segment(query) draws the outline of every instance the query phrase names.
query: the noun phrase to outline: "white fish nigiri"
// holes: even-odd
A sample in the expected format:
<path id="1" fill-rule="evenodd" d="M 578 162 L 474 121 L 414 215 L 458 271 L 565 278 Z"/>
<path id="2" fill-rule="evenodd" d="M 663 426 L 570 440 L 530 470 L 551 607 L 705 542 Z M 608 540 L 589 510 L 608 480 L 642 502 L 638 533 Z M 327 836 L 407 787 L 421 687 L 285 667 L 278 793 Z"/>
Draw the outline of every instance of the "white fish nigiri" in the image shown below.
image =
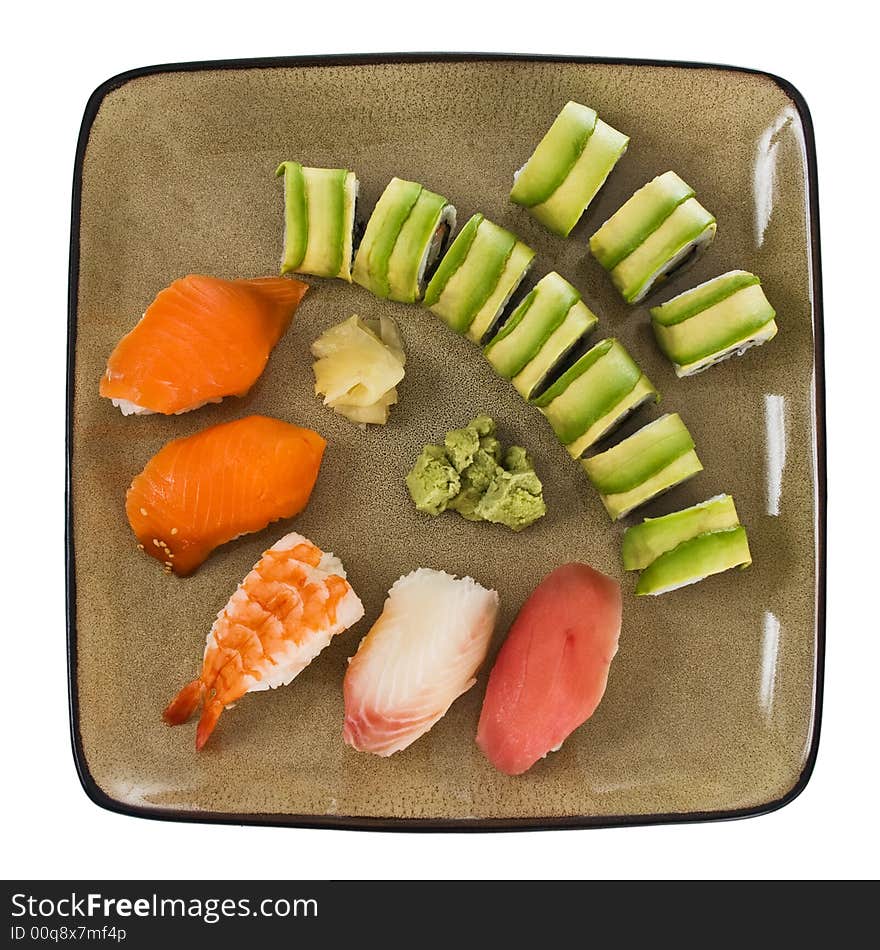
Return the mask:
<path id="1" fill-rule="evenodd" d="M 356 749 L 387 757 L 409 746 L 443 717 L 453 702 L 475 684 L 475 674 L 485 658 L 498 614 L 498 592 L 486 589 L 469 577 L 459 578 L 441 571 L 420 568 L 394 582 L 379 618 L 361 642 L 356 655 L 350 659 L 344 682 L 345 718 L 343 736 L 346 743 Z"/>

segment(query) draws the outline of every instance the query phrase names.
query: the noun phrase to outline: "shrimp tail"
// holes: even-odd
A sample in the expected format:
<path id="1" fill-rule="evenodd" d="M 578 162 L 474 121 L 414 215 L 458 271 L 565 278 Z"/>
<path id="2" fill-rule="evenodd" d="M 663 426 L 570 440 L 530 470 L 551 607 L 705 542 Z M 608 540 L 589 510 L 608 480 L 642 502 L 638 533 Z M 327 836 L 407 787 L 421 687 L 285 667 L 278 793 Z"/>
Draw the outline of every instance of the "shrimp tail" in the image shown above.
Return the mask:
<path id="1" fill-rule="evenodd" d="M 207 741 L 214 729 L 224 708 L 224 703 L 217 698 L 213 698 L 204 704 L 196 735 L 196 749 L 201 750 Z"/>
<path id="2" fill-rule="evenodd" d="M 170 725 L 177 725 L 186 722 L 193 714 L 203 698 L 204 689 L 201 679 L 196 679 L 184 686 L 177 695 L 168 705 L 163 712 L 163 719 Z"/>

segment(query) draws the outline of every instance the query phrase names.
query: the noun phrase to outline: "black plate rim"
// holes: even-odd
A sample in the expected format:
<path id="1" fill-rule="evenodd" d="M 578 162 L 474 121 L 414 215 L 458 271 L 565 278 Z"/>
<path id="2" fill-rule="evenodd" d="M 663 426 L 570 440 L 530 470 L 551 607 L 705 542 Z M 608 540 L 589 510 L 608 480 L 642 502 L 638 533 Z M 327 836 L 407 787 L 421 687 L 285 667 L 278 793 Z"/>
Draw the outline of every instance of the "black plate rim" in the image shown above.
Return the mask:
<path id="1" fill-rule="evenodd" d="M 826 415 L 823 308 L 816 147 L 812 117 L 805 98 L 791 82 L 770 72 L 732 65 L 686 61 L 536 54 L 461 52 L 410 52 L 313 55 L 198 61 L 150 65 L 132 69 L 110 77 L 98 86 L 87 101 L 78 137 L 73 175 L 68 295 L 68 326 L 65 443 L 65 561 L 69 720 L 73 755 L 78 778 L 88 798 L 101 808 L 122 815 L 168 821 L 369 831 L 472 832 L 578 829 L 734 820 L 768 814 L 790 804 L 804 791 L 814 771 L 819 745 L 823 704 L 826 629 L 827 513 Z M 758 76 L 777 84 L 796 107 L 803 127 L 806 149 L 812 299 L 815 421 L 814 427 L 816 514 L 815 662 L 810 746 L 799 777 L 782 796 L 747 808 L 698 812 L 471 819 L 229 813 L 136 806 L 111 797 L 100 787 L 88 769 L 80 731 L 77 674 L 75 553 L 73 539 L 73 409 L 80 249 L 79 242 L 83 166 L 91 128 L 106 95 L 133 80 L 163 73 L 315 66 L 346 66 L 438 62 L 501 62 L 505 61 L 614 65 L 727 71 Z"/>

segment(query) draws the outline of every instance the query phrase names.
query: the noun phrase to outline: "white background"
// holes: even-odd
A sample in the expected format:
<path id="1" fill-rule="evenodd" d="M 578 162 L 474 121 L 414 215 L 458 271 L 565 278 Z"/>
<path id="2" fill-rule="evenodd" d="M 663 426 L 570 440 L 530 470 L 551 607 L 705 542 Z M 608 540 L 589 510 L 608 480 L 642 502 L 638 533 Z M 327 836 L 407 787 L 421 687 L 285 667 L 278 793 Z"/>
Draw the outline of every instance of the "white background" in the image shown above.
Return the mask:
<path id="1" fill-rule="evenodd" d="M 6 584 L 0 641 L 2 752 L 0 871 L 5 878 L 42 877 L 678 877 L 876 877 L 878 871 L 877 704 L 880 628 L 877 618 L 877 402 L 880 311 L 875 290 L 878 268 L 878 133 L 876 32 L 858 11 L 869 4 L 839 2 L 834 4 L 619 2 L 459 3 L 262 3 L 31 3 L 6 4 L 2 35 L 2 205 L 0 211 L 3 299 L 0 323 L 2 434 L 0 552 Z M 63 597 L 63 416 L 69 202 L 75 143 L 83 108 L 91 91 L 113 73 L 156 62 L 310 53 L 398 50 L 487 50 L 700 60 L 750 66 L 785 76 L 801 90 L 812 109 L 818 143 L 827 344 L 830 511 L 827 678 L 820 753 L 813 779 L 801 797 L 782 811 L 745 821 L 700 825 L 566 832 L 481 835 L 423 835 L 207 826 L 143 821 L 101 811 L 86 798 L 75 775 L 68 738 Z"/>

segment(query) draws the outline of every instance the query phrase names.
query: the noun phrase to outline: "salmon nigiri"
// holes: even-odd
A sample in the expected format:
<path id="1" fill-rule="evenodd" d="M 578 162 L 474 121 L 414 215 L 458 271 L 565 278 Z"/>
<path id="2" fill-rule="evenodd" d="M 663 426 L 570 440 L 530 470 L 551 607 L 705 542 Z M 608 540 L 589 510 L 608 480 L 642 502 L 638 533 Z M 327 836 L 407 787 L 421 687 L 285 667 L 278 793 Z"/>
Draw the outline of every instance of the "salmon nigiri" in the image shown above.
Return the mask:
<path id="1" fill-rule="evenodd" d="M 521 774 L 550 752 L 558 750 L 569 734 L 593 714 L 605 691 L 610 664 L 616 652 L 621 626 L 621 596 L 619 583 L 582 563 L 570 563 L 553 570 L 536 588 L 520 610 L 503 645 L 490 674 L 477 733 L 477 744 L 496 768 L 510 775 Z"/>
<path id="2" fill-rule="evenodd" d="M 272 277 L 233 281 L 208 276 L 190 275 L 177 280 L 158 294 L 136 326 L 121 339 L 111 354 L 100 384 L 100 393 L 127 414 L 159 413 L 168 415 L 186 412 L 231 395 L 244 396 L 263 371 L 273 348 L 285 332 L 308 286 L 295 279 Z"/>
<path id="3" fill-rule="evenodd" d="M 485 658 L 498 612 L 498 595 L 468 577 L 460 579 L 441 571 L 421 568 L 399 579 L 391 588 L 381 614 L 351 659 L 344 681 L 345 720 L 344 741 L 357 750 L 388 756 L 409 746 L 445 715 L 452 702 L 475 684 L 475 673 Z"/>
<path id="4" fill-rule="evenodd" d="M 162 714 L 171 726 L 187 721 L 201 703 L 202 711 L 196 735 L 196 749 L 202 749 L 225 707 L 250 692 L 288 685 L 330 642 L 332 638 L 358 621 L 365 613 L 361 602 L 347 580 L 342 563 L 332 554 L 323 552 L 303 536 L 291 532 L 268 549 L 218 615 L 207 637 L 201 675 L 183 688 Z"/>
<path id="5" fill-rule="evenodd" d="M 148 463 L 132 483 L 126 496 L 126 516 L 142 548 L 179 576 L 190 574 L 216 547 L 243 534 L 259 531 L 276 519 L 294 516 L 305 508 L 316 481 L 326 442 L 318 433 L 270 417 L 252 416 L 207 428 L 193 435 L 168 442 Z"/>

